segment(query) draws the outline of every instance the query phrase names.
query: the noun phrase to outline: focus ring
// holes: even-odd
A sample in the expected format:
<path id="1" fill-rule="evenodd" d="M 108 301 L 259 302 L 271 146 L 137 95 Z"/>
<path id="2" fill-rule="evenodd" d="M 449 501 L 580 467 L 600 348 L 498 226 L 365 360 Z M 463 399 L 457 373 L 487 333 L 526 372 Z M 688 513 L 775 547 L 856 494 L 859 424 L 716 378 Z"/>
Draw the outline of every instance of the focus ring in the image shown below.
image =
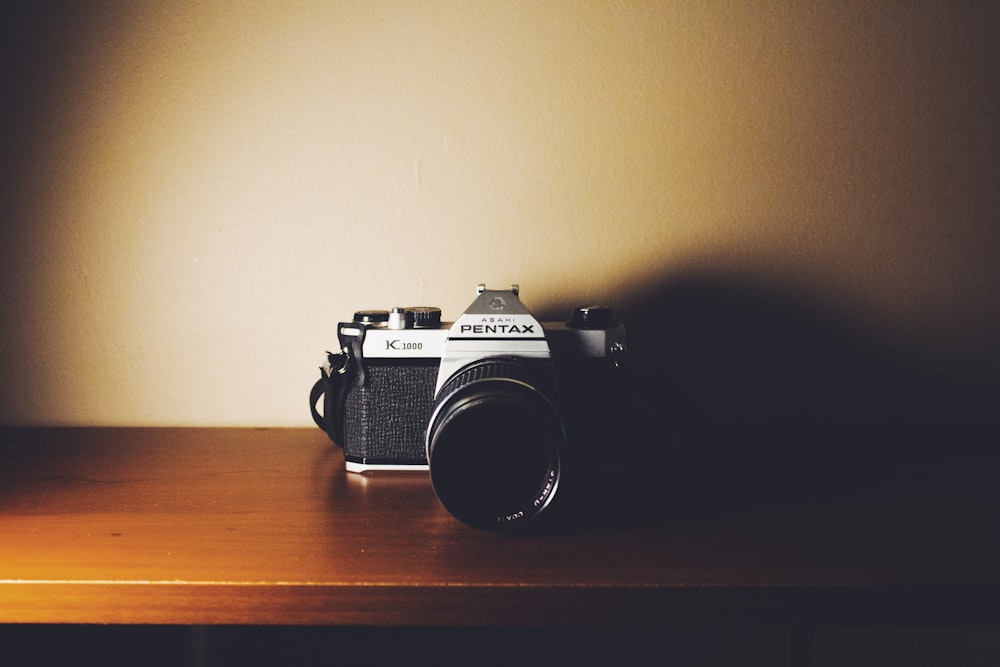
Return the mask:
<path id="1" fill-rule="evenodd" d="M 534 385 L 528 368 L 522 363 L 514 359 L 501 357 L 492 357 L 479 360 L 459 370 L 445 383 L 438 395 L 439 400 L 445 398 L 464 386 L 487 379 L 501 378 L 519 381 L 530 386 Z"/>

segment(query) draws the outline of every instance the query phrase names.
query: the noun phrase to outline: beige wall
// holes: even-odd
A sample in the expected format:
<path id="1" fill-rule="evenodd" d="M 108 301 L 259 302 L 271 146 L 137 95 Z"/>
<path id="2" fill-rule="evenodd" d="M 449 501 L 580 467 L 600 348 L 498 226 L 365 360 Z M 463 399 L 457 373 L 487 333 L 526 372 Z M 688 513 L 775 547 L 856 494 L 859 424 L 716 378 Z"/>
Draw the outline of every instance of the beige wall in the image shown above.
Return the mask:
<path id="1" fill-rule="evenodd" d="M 67 3 L 36 11 L 4 10 L 4 93 L 0 371 L 4 377 L 0 423 L 305 425 L 309 421 L 305 398 L 322 351 L 333 344 L 335 323 L 359 308 L 436 303 L 453 317 L 468 303 L 478 282 L 521 285 L 524 301 L 547 314 L 574 302 L 644 303 L 640 297 L 689 276 L 795 294 L 829 317 L 967 377 L 995 378 L 997 319 L 997 48 L 995 12 L 966 3 L 866 2 L 260 2 Z"/>

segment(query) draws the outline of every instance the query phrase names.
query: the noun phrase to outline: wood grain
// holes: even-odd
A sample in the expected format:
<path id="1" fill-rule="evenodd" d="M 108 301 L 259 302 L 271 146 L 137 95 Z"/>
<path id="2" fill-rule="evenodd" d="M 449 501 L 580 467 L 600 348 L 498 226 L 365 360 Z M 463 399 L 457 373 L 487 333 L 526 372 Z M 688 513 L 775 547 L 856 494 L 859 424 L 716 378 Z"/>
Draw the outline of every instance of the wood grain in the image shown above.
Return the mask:
<path id="1" fill-rule="evenodd" d="M 341 453 L 313 429 L 5 429 L 0 450 L 0 622 L 411 625 L 549 625 L 671 623 L 997 622 L 1000 618 L 1000 541 L 996 457 L 979 456 L 903 465 L 865 487 L 846 489 L 818 500 L 733 506 L 711 512 L 520 537 L 478 531 L 460 524 L 439 506 L 425 474 L 362 477 L 344 472 Z"/>

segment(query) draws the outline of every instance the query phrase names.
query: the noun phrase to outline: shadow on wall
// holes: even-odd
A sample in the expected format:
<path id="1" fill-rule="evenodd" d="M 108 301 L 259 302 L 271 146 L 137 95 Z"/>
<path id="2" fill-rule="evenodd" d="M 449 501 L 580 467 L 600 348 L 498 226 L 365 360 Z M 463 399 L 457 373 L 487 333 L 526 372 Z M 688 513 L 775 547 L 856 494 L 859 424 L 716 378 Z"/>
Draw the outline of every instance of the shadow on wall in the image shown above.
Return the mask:
<path id="1" fill-rule="evenodd" d="M 631 343 L 641 363 L 637 371 L 651 387 L 670 385 L 689 400 L 700 415 L 714 423 L 743 424 L 884 427 L 967 425 L 995 420 L 984 405 L 986 387 L 969 386 L 929 354 L 921 357 L 907 354 L 906 332 L 900 332 L 901 340 L 886 340 L 865 332 L 852 319 L 790 290 L 783 292 L 707 278 L 679 278 L 633 300 L 620 310 L 629 327 Z M 996 359 L 983 359 L 982 364 L 995 363 Z"/>
<path id="2" fill-rule="evenodd" d="M 702 510 L 777 499 L 801 501 L 872 478 L 900 461 L 974 453 L 993 446 L 998 427 L 989 406 L 996 387 L 969 381 L 930 358 L 909 358 L 904 346 L 879 338 L 802 295 L 709 277 L 692 275 L 670 279 L 614 308 L 620 320 L 628 326 L 630 354 L 629 378 L 617 409 L 626 415 L 622 450 L 600 452 L 597 457 L 619 462 L 623 495 L 633 506 L 698 508 Z M 996 357 L 981 360 L 996 367 Z"/>

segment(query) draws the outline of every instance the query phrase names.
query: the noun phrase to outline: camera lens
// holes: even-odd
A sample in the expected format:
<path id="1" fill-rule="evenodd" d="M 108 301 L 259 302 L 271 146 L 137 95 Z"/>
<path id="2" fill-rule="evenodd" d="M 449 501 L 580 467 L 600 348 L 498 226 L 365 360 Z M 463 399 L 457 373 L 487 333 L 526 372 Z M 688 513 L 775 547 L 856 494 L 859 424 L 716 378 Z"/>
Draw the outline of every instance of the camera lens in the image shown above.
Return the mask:
<path id="1" fill-rule="evenodd" d="M 539 388 L 545 373 L 532 373 L 527 364 L 507 358 L 489 358 L 474 363 L 458 372 L 442 387 L 428 431 L 428 459 L 433 487 L 442 504 L 455 516 L 466 523 L 482 528 L 501 529 L 521 524 L 542 512 L 550 503 L 558 486 L 565 432 L 561 418 L 552 403 Z"/>

